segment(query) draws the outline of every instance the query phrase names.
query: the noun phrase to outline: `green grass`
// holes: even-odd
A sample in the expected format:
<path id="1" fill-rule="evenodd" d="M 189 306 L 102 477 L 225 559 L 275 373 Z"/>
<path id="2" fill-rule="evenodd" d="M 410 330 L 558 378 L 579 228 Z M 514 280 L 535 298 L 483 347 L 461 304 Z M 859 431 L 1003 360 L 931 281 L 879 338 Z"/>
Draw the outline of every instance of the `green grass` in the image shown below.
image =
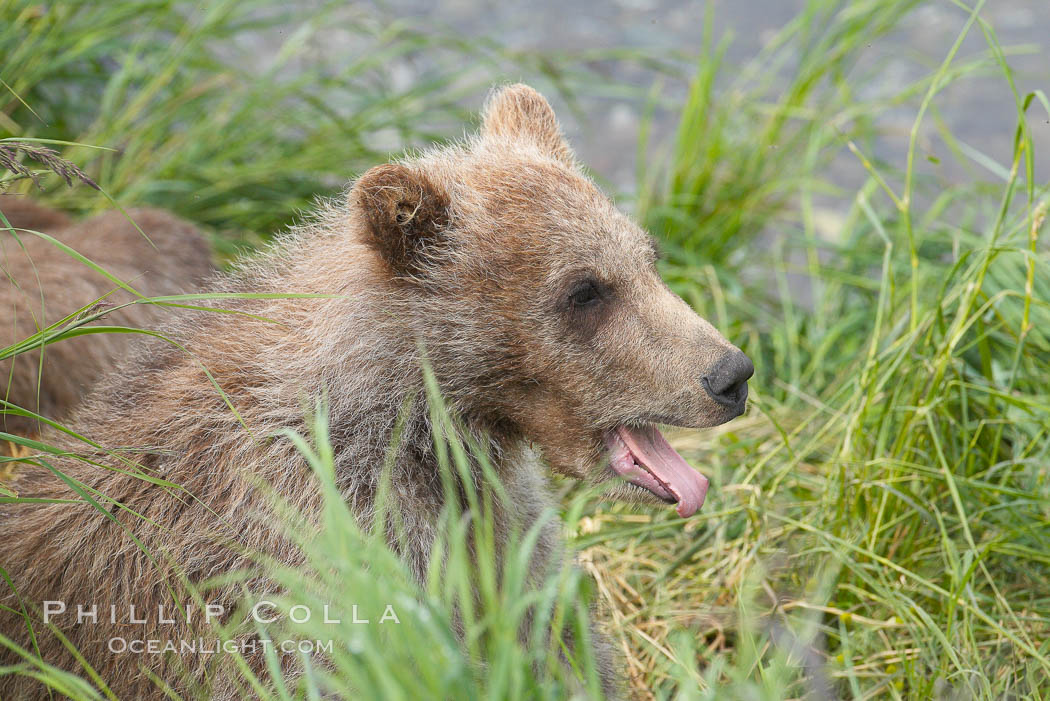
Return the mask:
<path id="1" fill-rule="evenodd" d="M 218 233 L 215 241 L 229 254 L 231 241 L 257 242 L 288 224 L 320 194 L 337 192 L 351 175 L 386 157 L 386 151 L 427 143 L 461 124 L 465 113 L 456 101 L 481 90 L 481 85 L 446 68 L 451 61 L 492 62 L 483 52 L 443 33 L 422 33 L 404 21 L 382 26 L 342 3 L 320 2 L 308 11 L 263 1 L 209 3 L 200 7 L 172 0 L 104 3 L 77 0 L 46 4 L 6 0 L 0 7 L 0 79 L 0 129 L 12 137 L 50 138 L 105 148 L 64 147 L 63 155 L 80 165 L 120 203 L 148 204 L 172 209 Z M 88 212 L 110 206 L 107 200 L 83 191 L 49 187 L 46 198 L 67 209 Z M 392 64 L 424 55 L 430 59 L 409 88 L 393 90 Z M 332 27 L 338 25 L 340 44 L 333 44 Z M 259 66 L 260 50 L 273 57 Z"/>
<path id="2" fill-rule="evenodd" d="M 704 510 L 686 521 L 665 510 L 597 502 L 577 486 L 562 484 L 565 523 L 587 578 L 563 571 L 541 592 L 571 627 L 583 621 L 576 601 L 591 596 L 624 658 L 631 689 L 642 698 L 822 698 L 825 682 L 833 698 L 1046 698 L 1050 692 L 1050 259 L 1044 236 L 1050 189 L 1035 181 L 1031 124 L 1050 118 L 1045 94 L 1014 94 L 1018 125 L 1009 162 L 981 165 L 991 180 L 945 184 L 922 174 L 917 136 L 946 85 L 996 71 L 1013 88 L 1008 54 L 972 7 L 958 4 L 958 32 L 983 35 L 988 49 L 979 55 L 950 54 L 930 75 L 880 100 L 859 98 L 859 55 L 905 17 L 917 1 L 815 0 L 751 63 L 729 77 L 717 41 L 706 39 L 670 152 L 643 169 L 634 210 L 665 243 L 664 274 L 673 287 L 756 360 L 750 414 L 714 431 L 677 433 L 673 440 L 713 481 Z M 360 56 L 344 77 L 296 60 L 260 78 L 206 43 L 279 15 L 245 16 L 222 4 L 188 23 L 175 3 L 153 3 L 151 13 L 131 17 L 126 3 L 37 6 L 0 3 L 0 76 L 37 115 L 12 96 L 0 110 L 0 136 L 44 137 L 118 148 L 118 153 L 70 147 L 64 152 L 122 205 L 147 202 L 165 206 L 208 226 L 223 243 L 267 235 L 318 193 L 333 193 L 355 171 L 386 156 L 369 148 L 371 134 L 392 127 L 407 144 L 423 142 L 459 117 L 458 97 L 479 91 L 437 75 L 405 96 L 381 89 L 383 64 Z M 333 502 L 320 538 L 304 543 L 313 565 L 304 572 L 274 574 L 289 586 L 287 603 L 337 598 L 352 585 L 356 600 L 379 601 L 391 591 L 416 603 L 410 625 L 339 629 L 334 673 L 318 669 L 306 678 L 340 693 L 387 697 L 557 698 L 574 684 L 588 685 L 589 659 L 579 659 L 581 680 L 573 682 L 545 651 L 523 650 L 516 641 L 515 574 L 471 569 L 463 552 L 452 553 L 450 571 L 423 590 Z M 878 161 L 873 137 L 879 111 L 904 106 L 916 115 L 907 148 Z M 467 645 L 456 645 L 450 622 L 471 577 L 489 582 L 486 604 L 504 617 L 467 616 Z M 392 51 L 475 51 L 402 26 L 384 36 Z M 55 188 L 47 197 L 79 212 L 108 205 L 95 192 Z M 861 186 L 850 192 L 828 181 L 827 167 L 846 158 Z M 323 425 L 304 447 L 322 477 L 325 467 Z M 818 205 L 841 212 L 833 231 L 818 226 Z M 943 133 L 945 159 L 969 154 Z M 449 519 L 447 543 L 456 543 L 455 519 Z M 325 7 L 299 25 L 323 22 Z"/>
<path id="3" fill-rule="evenodd" d="M 462 443 L 430 380 L 431 413 L 442 437 L 437 445 L 442 483 L 449 497 L 471 481 L 468 454 L 476 455 L 486 476 L 483 488 L 465 490 L 470 516 L 451 498 L 436 528 L 438 536 L 425 586 L 421 587 L 389 548 L 382 534 L 398 528 L 396 513 L 385 512 L 385 483 L 377 499 L 378 511 L 371 531 L 362 531 L 335 484 L 333 457 L 323 408 L 316 413 L 311 437 L 292 436 L 319 478 L 326 499 L 318 537 L 302 537 L 298 513 L 287 509 L 290 536 L 301 543 L 307 566 L 292 568 L 277 563 L 261 563 L 261 569 L 287 593 L 272 599 L 284 617 L 267 634 L 276 640 L 332 641 L 333 652 L 326 665 L 278 686 L 311 694 L 311 686 L 342 698 L 418 699 L 423 698 L 495 698 L 562 699 L 583 691 L 590 697 L 600 696 L 600 686 L 590 648 L 571 649 L 555 644 L 523 645 L 518 635 L 526 615 L 534 614 L 530 633 L 540 641 L 552 630 L 557 640 L 564 633 L 576 640 L 588 640 L 589 580 L 567 563 L 555 568 L 537 590 L 526 585 L 533 550 L 542 522 L 523 533 L 513 533 L 502 547 L 495 542 L 493 502 L 501 487 L 483 454 Z M 305 604 L 318 613 L 334 603 L 332 616 L 347 624 L 335 627 L 319 616 L 302 625 L 289 620 L 292 606 Z M 263 680 L 244 673 L 245 685 L 262 694 L 279 674 L 273 665 Z M 346 602 L 352 602 L 373 625 L 354 625 Z M 490 564 L 477 568 L 472 562 L 496 562 L 498 549 L 507 554 L 502 571 Z M 397 623 L 378 623 L 388 604 L 397 616 Z M 577 498 L 571 505 L 572 517 L 578 518 L 585 501 Z M 552 509 L 543 520 L 559 518 Z M 563 652 L 572 663 L 561 663 Z"/>
<path id="4" fill-rule="evenodd" d="M 687 537 L 657 517 L 652 525 L 625 527 L 610 516 L 602 519 L 600 553 L 638 591 L 659 592 L 663 602 L 634 612 L 638 622 L 623 637 L 643 652 L 641 665 L 667 692 L 682 654 L 671 656 L 643 638 L 675 612 L 703 611 L 694 641 L 710 688 L 735 678 L 741 696 L 765 688 L 769 697 L 796 696 L 808 689 L 795 664 L 779 661 L 786 644 L 768 634 L 774 624 L 793 631 L 822 658 L 838 694 L 855 697 L 1043 698 L 1050 691 L 1050 258 L 1041 239 L 1049 191 L 1034 181 L 1029 120 L 1045 120 L 1049 111 L 1045 94 L 1015 95 L 1018 124 L 1012 161 L 1001 165 L 1002 182 L 941 187 L 916 175 L 915 140 L 922 118 L 947 83 L 996 68 L 1011 83 L 1012 74 L 992 31 L 967 11 L 959 13 L 960 31 L 984 32 L 989 50 L 977 60 L 949 56 L 938 72 L 906 88 L 892 102 L 919 105 L 909 149 L 895 161 L 874 167 L 858 136 L 843 129 L 858 114 L 879 110 L 852 98 L 833 65 L 810 65 L 803 49 L 798 76 L 828 79 L 786 116 L 760 105 L 790 104 L 801 94 L 796 82 L 772 99 L 743 89 L 730 97 L 728 109 L 750 104 L 756 127 L 738 139 L 730 126 L 740 111 L 729 112 L 709 88 L 718 59 L 705 59 L 684 114 L 667 181 L 659 181 L 646 220 L 674 243 L 666 272 L 673 285 L 757 358 L 756 409 L 749 420 L 725 428 L 720 439 L 685 437 L 716 477 L 710 511 Z M 846 214 L 833 240 L 821 239 L 813 232 L 813 194 L 836 193 L 818 168 L 845 144 L 868 181 L 855 193 L 840 193 Z M 882 12 L 889 3 L 854 3 L 824 29 L 808 20 L 805 32 L 855 45 L 859 16 Z M 771 256 L 754 253 L 770 220 L 792 235 Z M 787 274 L 809 274 L 812 285 L 811 303 L 796 302 Z M 757 635 L 747 628 L 740 606 L 757 607 L 766 632 Z M 638 566 L 614 554 L 643 540 Z M 818 56 L 844 56 L 813 39 Z M 748 274 L 760 269 L 766 277 L 747 285 Z M 765 160 L 770 143 L 788 146 Z M 655 554 L 680 553 L 669 565 Z M 872 18 L 863 31 L 883 31 Z"/>

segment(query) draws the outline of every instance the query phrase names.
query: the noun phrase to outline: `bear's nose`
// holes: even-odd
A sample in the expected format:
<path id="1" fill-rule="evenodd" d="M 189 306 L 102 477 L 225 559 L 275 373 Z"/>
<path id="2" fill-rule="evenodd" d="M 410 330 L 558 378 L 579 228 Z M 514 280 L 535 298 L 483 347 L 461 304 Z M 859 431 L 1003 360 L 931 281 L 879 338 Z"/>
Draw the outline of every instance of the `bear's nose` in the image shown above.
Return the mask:
<path id="1" fill-rule="evenodd" d="M 747 381 L 754 373 L 754 366 L 748 356 L 738 349 L 733 348 L 718 360 L 708 374 L 702 378 L 702 384 L 709 395 L 718 403 L 728 407 L 736 407 L 742 410 L 747 397 Z"/>

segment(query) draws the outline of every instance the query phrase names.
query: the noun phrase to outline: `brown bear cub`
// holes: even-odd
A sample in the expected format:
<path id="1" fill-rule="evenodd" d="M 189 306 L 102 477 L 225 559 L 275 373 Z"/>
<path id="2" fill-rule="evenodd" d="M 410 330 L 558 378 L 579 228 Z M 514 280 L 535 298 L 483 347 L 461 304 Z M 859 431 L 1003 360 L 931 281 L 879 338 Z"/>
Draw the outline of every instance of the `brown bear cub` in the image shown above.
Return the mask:
<path id="1" fill-rule="evenodd" d="M 208 243 L 193 226 L 159 210 L 140 209 L 129 212 L 141 232 L 120 212 L 112 212 L 75 224 L 65 214 L 33 203 L 23 196 L 0 194 L 0 209 L 14 233 L 0 219 L 0 315 L 0 348 L 12 345 L 105 296 L 105 304 L 120 305 L 134 298 L 105 277 L 51 243 L 27 231 L 36 231 L 55 237 L 147 297 L 196 291 L 198 284 L 213 271 Z M 124 333 L 105 333 L 66 339 L 44 347 L 42 367 L 40 349 L 0 361 L 0 374 L 4 381 L 0 398 L 51 419 L 63 420 L 96 380 L 124 356 L 135 335 Z M 154 329 L 172 310 L 148 304 L 135 304 L 105 316 L 102 324 Z M 0 430 L 23 436 L 35 435 L 40 430 L 35 419 L 9 414 L 0 417 Z"/>
<path id="2" fill-rule="evenodd" d="M 498 505 L 497 536 L 536 522 L 553 501 L 540 466 L 589 482 L 607 483 L 613 496 L 674 504 L 682 517 L 698 511 L 708 483 L 673 450 L 655 426 L 709 427 L 728 421 L 744 411 L 751 361 L 666 287 L 656 272 L 653 240 L 610 202 L 580 170 L 545 98 L 527 86 L 498 89 L 488 101 L 480 133 L 464 142 L 369 170 L 354 183 L 345 199 L 326 205 L 313 222 L 292 231 L 267 254 L 225 278 L 215 291 L 257 293 L 221 303 L 244 314 L 197 313 L 168 331 L 183 347 L 138 354 L 103 384 L 74 417 L 78 432 L 138 463 L 150 474 L 181 485 L 185 491 L 168 490 L 136 476 L 66 458 L 53 460 L 61 470 L 101 495 L 110 515 L 77 503 L 0 506 L 0 559 L 23 601 L 41 608 L 46 601 L 152 611 L 170 601 L 171 563 L 194 582 L 248 565 L 244 550 L 266 552 L 294 565 L 298 556 L 267 512 L 272 502 L 260 478 L 314 521 L 322 502 L 313 474 L 283 431 L 308 432 L 303 407 L 326 399 L 339 488 L 356 515 L 368 522 L 397 423 L 401 430 L 390 472 L 390 505 L 403 529 L 397 550 L 418 577 L 424 577 L 445 495 L 434 450 L 421 362 L 424 353 L 458 426 L 487 448 L 508 498 Z M 233 679 L 206 668 L 208 656 L 118 655 L 107 650 L 107 640 L 128 633 L 101 614 L 92 626 L 69 615 L 51 620 L 121 698 L 162 698 L 141 664 L 179 691 L 207 677 L 210 698 L 240 698 Z M 25 470 L 18 487 L 26 496 L 75 498 L 50 472 Z M 37 618 L 34 626 L 42 659 L 77 671 L 79 667 Z M 149 619 L 133 631 L 136 638 L 176 639 L 193 631 Z M 45 694 L 26 676 L 0 678 L 0 695 L 14 699 Z M 537 569 L 558 558 L 560 536 L 549 523 L 537 549 Z M 209 589 L 204 599 L 232 610 L 242 593 L 234 585 Z M 7 614 L 0 631 L 25 642 L 26 619 Z M 598 651 L 606 692 L 616 693 L 615 666 Z M 51 432 L 45 437 L 82 453 L 87 447 Z M 20 611 L 19 600 L 9 596 L 0 603 Z M 91 459 L 113 465 L 113 458 L 98 452 Z M 292 292 L 313 298 L 271 298 Z"/>

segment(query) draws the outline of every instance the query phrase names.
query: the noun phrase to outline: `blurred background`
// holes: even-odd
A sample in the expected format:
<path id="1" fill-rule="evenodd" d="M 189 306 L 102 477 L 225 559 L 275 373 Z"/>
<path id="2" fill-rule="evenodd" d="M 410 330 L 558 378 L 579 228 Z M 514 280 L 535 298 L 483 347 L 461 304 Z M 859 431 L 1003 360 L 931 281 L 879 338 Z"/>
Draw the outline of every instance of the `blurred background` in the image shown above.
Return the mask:
<path id="1" fill-rule="evenodd" d="M 665 147 L 675 127 L 675 104 L 683 102 L 688 77 L 702 42 L 706 14 L 710 12 L 714 41 L 730 40 L 726 52 L 727 72 L 731 73 L 766 49 L 806 7 L 805 0 L 687 1 L 631 0 L 567 3 L 546 0 L 526 3 L 474 2 L 389 2 L 379 8 L 391 18 L 417 18 L 430 26 L 445 27 L 461 37 L 493 41 L 511 51 L 536 54 L 593 53 L 592 69 L 620 86 L 618 90 L 593 88 L 578 100 L 576 112 L 566 110 L 564 100 L 557 106 L 568 135 L 584 162 L 622 191 L 635 188 L 637 141 L 648 98 L 658 101 L 650 133 L 654 143 Z M 857 48 L 856 76 L 871 75 L 857 87 L 865 97 L 893 95 L 940 63 L 956 41 L 965 10 L 948 2 L 925 3 L 876 42 Z M 1010 134 L 1015 121 L 1009 87 L 994 76 L 980 76 L 962 85 L 949 85 L 938 101 L 946 128 L 969 145 L 1000 161 L 1009 159 L 1012 147 Z M 1047 85 L 1050 80 L 1047 52 L 1050 4 L 1028 0 L 995 0 L 984 7 L 980 15 L 994 27 L 1002 44 L 1013 49 L 1011 60 L 1020 93 Z M 876 156 L 888 158 L 905 152 L 915 110 L 902 107 L 880 115 Z M 638 61 L 616 61 L 614 56 L 632 52 L 676 67 L 674 72 L 653 70 Z M 959 56 L 971 56 L 988 48 L 978 30 L 964 39 Z M 945 149 L 931 124 L 922 134 L 924 152 L 932 154 Z M 955 180 L 966 176 L 953 160 L 947 159 L 933 172 Z M 426 69 L 406 60 L 399 69 L 398 79 L 410 82 Z M 1050 148 L 1050 138 L 1037 143 L 1044 157 Z M 841 164 L 840 176 L 850 178 L 849 164 Z M 640 92 L 629 96 L 628 87 Z"/>
<path id="2" fill-rule="evenodd" d="M 0 184 L 78 215 L 147 203 L 173 210 L 205 230 L 222 262 L 264 243 L 324 197 L 339 196 L 351 178 L 394 154 L 471 132 L 487 91 L 497 82 L 528 81 L 551 99 L 579 156 L 599 183 L 661 241 L 666 282 L 754 359 L 756 370 L 748 415 L 716 430 L 677 432 L 672 440 L 712 481 L 704 511 L 686 524 L 665 510 L 590 501 L 582 512 L 566 509 L 567 524 L 637 698 L 1045 698 L 1050 692 L 1050 254 L 1045 224 L 1050 194 L 1050 4 L 1040 0 L 621 0 L 617 2 L 241 2 L 0 0 L 0 149 L 10 164 Z M 66 183 L 33 148 L 51 147 L 102 188 Z M 456 668 L 481 690 L 502 689 L 492 675 L 520 663 Z M 559 697 L 538 679 L 526 698 Z M 408 677 L 388 682 L 419 695 Z M 558 483 L 568 505 L 578 488 Z"/>

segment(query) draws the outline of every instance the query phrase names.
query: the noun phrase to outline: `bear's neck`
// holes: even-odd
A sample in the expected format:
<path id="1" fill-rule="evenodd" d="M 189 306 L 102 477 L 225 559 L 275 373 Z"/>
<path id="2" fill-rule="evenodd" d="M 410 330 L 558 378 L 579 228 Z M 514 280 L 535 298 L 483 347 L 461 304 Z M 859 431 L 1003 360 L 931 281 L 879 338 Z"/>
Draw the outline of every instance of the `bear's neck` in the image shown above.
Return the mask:
<path id="1" fill-rule="evenodd" d="M 320 401 L 328 405 L 330 439 L 335 450 L 337 478 L 342 491 L 351 502 L 375 493 L 386 465 L 405 498 L 427 508 L 440 507 L 445 494 L 440 477 L 452 468 L 435 449 L 433 412 L 419 358 L 426 356 L 440 382 L 441 399 L 450 416 L 437 423 L 454 427 L 457 440 L 481 452 L 503 480 L 515 467 L 512 463 L 527 449 L 519 434 L 491 413 L 476 410 L 462 376 L 462 358 L 448 355 L 451 350 L 419 341 L 440 332 L 440 324 L 418 308 L 418 299 L 398 289 L 367 249 L 347 243 L 351 237 L 321 233 L 290 241 L 273 253 L 271 260 L 227 286 L 227 291 L 314 295 L 318 297 L 249 301 L 243 306 L 256 317 L 217 315 L 192 332 L 198 341 L 189 344 L 207 366 L 222 369 L 216 376 L 254 436 L 273 436 L 289 428 L 304 434 L 308 427 L 301 417 Z M 469 466 L 473 482 L 482 484 L 476 459 Z M 279 473 L 262 477 L 281 480 Z M 228 388 L 249 388 L 239 394 Z"/>
<path id="2" fill-rule="evenodd" d="M 428 389 L 412 329 L 403 326 L 404 316 L 392 315 L 381 299 L 359 298 L 343 300 L 319 300 L 315 313 L 299 318 L 300 324 L 286 323 L 283 338 L 275 339 L 269 349 L 260 349 L 256 362 L 270 366 L 266 374 L 273 380 L 256 405 L 240 411 L 255 435 L 270 435 L 284 427 L 271 424 L 270 418 L 301 416 L 319 402 L 327 404 L 329 437 L 335 452 L 337 474 L 342 492 L 352 495 L 371 493 L 378 484 L 385 466 L 414 498 L 439 502 L 445 493 L 440 478 L 445 473 L 459 474 L 444 456 L 454 455 L 447 443 L 458 443 L 468 455 L 480 452 L 499 475 L 512 468 L 506 456 L 518 454 L 522 439 L 489 413 L 478 411 L 459 393 L 442 386 L 436 395 Z M 476 458 L 468 466 L 476 484 L 482 483 Z M 306 423 L 297 421 L 295 430 L 306 431 Z M 435 435 L 446 445 L 435 450 Z M 441 377 L 443 367 L 433 366 L 434 374 Z M 302 339 L 316 339 L 303 345 Z"/>

